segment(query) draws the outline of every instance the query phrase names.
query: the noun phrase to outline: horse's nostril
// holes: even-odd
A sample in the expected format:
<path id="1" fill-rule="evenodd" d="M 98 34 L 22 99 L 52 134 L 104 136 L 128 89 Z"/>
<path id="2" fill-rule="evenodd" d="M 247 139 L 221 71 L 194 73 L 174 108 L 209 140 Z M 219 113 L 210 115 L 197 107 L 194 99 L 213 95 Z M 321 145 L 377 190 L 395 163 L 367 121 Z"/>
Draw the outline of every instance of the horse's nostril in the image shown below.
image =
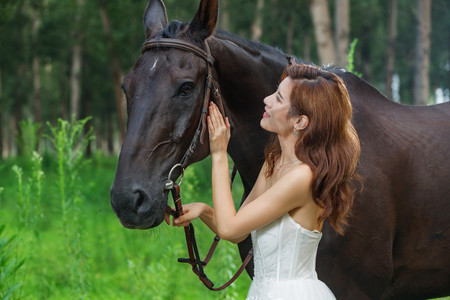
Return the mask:
<path id="1" fill-rule="evenodd" d="M 136 191 L 137 197 L 135 201 L 135 209 L 137 212 L 142 205 L 145 200 L 145 197 L 143 193 L 139 191 L 137 193 Z"/>
<path id="2" fill-rule="evenodd" d="M 149 206 L 151 206 L 150 202 L 151 202 L 149 197 L 148 196 L 145 192 L 139 190 L 139 191 L 134 192 L 138 195 L 135 196 L 137 196 L 135 200 L 135 210 L 137 215 L 143 215 L 147 214 L 151 207 Z"/>

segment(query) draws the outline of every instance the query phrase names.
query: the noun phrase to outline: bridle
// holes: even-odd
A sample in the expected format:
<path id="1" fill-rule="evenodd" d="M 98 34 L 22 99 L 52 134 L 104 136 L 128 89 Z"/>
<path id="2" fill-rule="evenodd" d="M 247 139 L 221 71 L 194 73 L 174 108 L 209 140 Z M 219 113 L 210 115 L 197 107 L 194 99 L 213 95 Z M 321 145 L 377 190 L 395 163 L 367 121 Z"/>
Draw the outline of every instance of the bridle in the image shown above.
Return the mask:
<path id="1" fill-rule="evenodd" d="M 214 59 L 211 55 L 208 43 L 204 43 L 206 51 L 191 43 L 176 39 L 166 38 L 148 40 L 142 45 L 141 53 L 154 48 L 174 48 L 190 52 L 201 58 L 206 62 L 207 68 L 207 75 L 205 81 L 204 95 L 199 123 L 193 138 L 187 150 L 179 163 L 175 164 L 171 169 L 165 184 L 165 189 L 171 191 L 175 206 L 175 211 L 167 205 L 166 212 L 170 214 L 175 218 L 183 214 L 180 192 L 180 186 L 183 179 L 185 169 L 199 142 L 203 143 L 207 129 L 206 120 L 211 92 L 212 89 L 213 100 L 219 108 L 223 116 L 225 116 L 222 98 L 219 90 L 212 76 L 212 67 L 214 63 Z M 208 289 L 215 291 L 221 290 L 227 287 L 237 279 L 250 261 L 253 255 L 253 250 L 251 249 L 236 274 L 226 283 L 218 288 L 213 288 L 214 284 L 205 274 L 204 269 L 210 260 L 216 248 L 220 238 L 216 236 L 204 260 L 201 260 L 196 242 L 194 228 L 192 222 L 188 226 L 184 227 L 189 258 L 179 258 L 177 262 L 188 263 L 191 265 L 193 271 Z M 181 177 L 178 183 L 172 181 L 172 174 L 177 168 L 181 168 Z M 235 166 L 231 176 L 230 185 L 232 185 L 236 172 Z"/>
<path id="2" fill-rule="evenodd" d="M 205 45 L 206 51 L 193 44 L 181 40 L 169 38 L 163 38 L 159 39 L 154 39 L 146 41 L 142 46 L 141 53 L 143 53 L 152 48 L 173 48 L 182 50 L 193 53 L 204 60 L 207 66 L 207 75 L 205 81 L 204 95 L 199 123 L 191 143 L 180 162 L 182 170 L 186 168 L 190 158 L 197 146 L 199 141 L 203 144 L 205 134 L 207 130 L 206 121 L 206 117 L 208 113 L 208 107 L 210 98 L 211 90 L 213 90 L 214 101 L 223 115 L 224 115 L 223 101 L 222 100 L 219 89 L 213 79 L 212 72 L 212 67 L 214 63 L 214 59 L 211 55 L 208 43 L 205 40 Z"/>

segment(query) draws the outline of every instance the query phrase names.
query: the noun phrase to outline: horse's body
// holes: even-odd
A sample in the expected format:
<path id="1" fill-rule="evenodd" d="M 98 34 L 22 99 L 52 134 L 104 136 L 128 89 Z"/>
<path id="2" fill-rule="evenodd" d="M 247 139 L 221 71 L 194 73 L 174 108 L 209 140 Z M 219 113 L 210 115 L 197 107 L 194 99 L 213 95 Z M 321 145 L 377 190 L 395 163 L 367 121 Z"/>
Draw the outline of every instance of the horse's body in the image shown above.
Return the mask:
<path id="1" fill-rule="evenodd" d="M 317 262 L 318 275 L 332 290 L 339 299 L 423 299 L 450 294 L 450 164 L 447 158 L 450 152 L 450 103 L 425 107 L 405 106 L 392 102 L 367 83 L 351 73 L 338 69 L 331 70 L 343 78 L 349 92 L 354 111 L 354 125 L 360 137 L 362 150 L 358 169 L 364 180 L 364 190 L 357 195 L 348 230 L 343 237 L 339 236 L 326 223 L 323 229 L 324 235 L 319 247 Z M 124 81 L 128 102 L 128 131 L 121 153 L 115 180 L 111 192 L 112 205 L 123 225 L 130 228 L 151 228 L 162 222 L 167 201 L 167 193 L 164 189 L 164 182 L 171 167 L 178 162 L 187 148 L 200 117 L 200 99 L 203 94 L 202 82 L 205 72 L 204 62 L 190 53 L 175 48 L 144 52 L 134 69 Z M 218 81 L 224 101 L 225 111 L 234 127 L 228 150 L 239 171 L 247 194 L 254 183 L 264 160 L 264 148 L 268 135 L 258 125 L 264 110 L 263 98 L 274 91 L 287 61 L 282 52 L 268 46 L 243 40 L 226 32 L 219 32 L 207 39 L 214 61 L 214 78 Z M 164 7 L 159 0 L 150 1 L 145 17 L 148 38 L 172 37 L 199 44 L 205 39 L 205 29 L 212 33 L 217 1 L 202 1 L 199 11 L 190 26 L 173 23 L 166 28 Z M 203 159 L 209 152 L 206 140 L 196 151 L 191 163 Z M 241 256 L 246 254 L 251 244 L 249 238 L 240 245 Z M 190 85 L 189 94 L 185 95 L 187 81 Z M 253 271 L 251 266 L 247 269 L 251 276 Z M 203 30 L 201 34 L 195 35 L 199 28 Z"/>

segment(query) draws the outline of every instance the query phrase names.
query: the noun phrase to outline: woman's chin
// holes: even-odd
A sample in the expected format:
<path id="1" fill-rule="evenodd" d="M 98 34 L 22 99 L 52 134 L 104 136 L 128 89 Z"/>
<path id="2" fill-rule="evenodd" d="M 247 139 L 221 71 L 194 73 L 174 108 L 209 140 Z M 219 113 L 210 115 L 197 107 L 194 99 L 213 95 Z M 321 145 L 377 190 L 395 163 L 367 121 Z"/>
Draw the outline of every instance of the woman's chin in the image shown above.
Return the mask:
<path id="1" fill-rule="evenodd" d="M 261 128 L 264 128 L 262 129 L 267 130 L 265 122 L 265 118 L 263 118 L 260 120 L 260 124 Z"/>

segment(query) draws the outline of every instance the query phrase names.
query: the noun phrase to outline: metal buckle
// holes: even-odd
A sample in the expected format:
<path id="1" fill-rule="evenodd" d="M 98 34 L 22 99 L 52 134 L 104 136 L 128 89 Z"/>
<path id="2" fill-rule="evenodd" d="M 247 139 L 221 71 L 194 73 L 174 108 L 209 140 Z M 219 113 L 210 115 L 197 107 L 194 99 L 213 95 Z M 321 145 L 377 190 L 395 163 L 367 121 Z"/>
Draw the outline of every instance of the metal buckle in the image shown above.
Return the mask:
<path id="1" fill-rule="evenodd" d="M 167 180 L 165 184 L 165 189 L 168 190 L 172 189 L 174 185 L 174 183 L 171 179 L 172 173 L 176 168 L 180 167 L 181 169 L 181 177 L 178 183 L 176 184 L 180 186 L 183 180 L 184 174 L 184 168 L 183 168 L 181 163 L 177 163 L 179 164 L 174 165 L 171 169 L 168 176 Z"/>

